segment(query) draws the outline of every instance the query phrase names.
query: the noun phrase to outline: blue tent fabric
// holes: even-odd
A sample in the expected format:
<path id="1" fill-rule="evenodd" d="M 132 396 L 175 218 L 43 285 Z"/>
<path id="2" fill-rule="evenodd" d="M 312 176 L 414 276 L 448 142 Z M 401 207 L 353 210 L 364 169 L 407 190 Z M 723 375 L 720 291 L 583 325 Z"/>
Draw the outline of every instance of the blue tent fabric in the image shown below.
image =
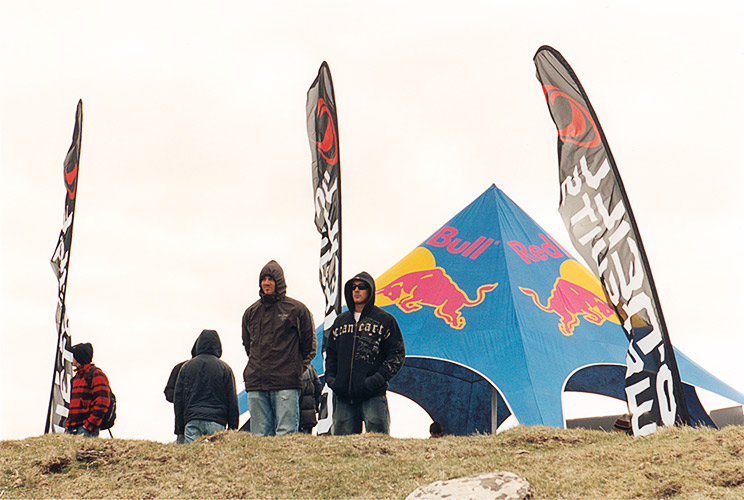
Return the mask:
<path id="1" fill-rule="evenodd" d="M 482 376 L 467 368 L 445 360 L 408 356 L 404 366 L 399 373 L 390 383 L 390 390 L 416 401 L 424 408 L 432 419 L 440 423 L 445 433 L 463 435 L 492 432 L 492 397 L 497 398 L 497 427 L 511 414 L 504 400 Z"/>
<path id="2" fill-rule="evenodd" d="M 239 412 L 241 415 L 248 411 L 248 401 L 247 392 L 243 389 L 238 395 Z"/>
<path id="3" fill-rule="evenodd" d="M 565 427 L 562 405 L 562 391 L 579 389 L 624 399 L 624 368 L 621 375 L 581 369 L 597 365 L 624 366 L 628 340 L 606 299 L 598 280 L 494 184 L 378 279 L 376 303 L 396 317 L 405 339 L 407 357 L 405 366 L 391 382 L 391 390 L 414 400 L 453 435 L 491 431 L 492 397 L 497 409 L 496 422 L 498 426 L 512 413 L 520 424 Z M 675 349 L 683 383 L 703 388 L 744 404 L 744 395 L 708 373 Z M 312 364 L 322 373 L 322 328 L 318 328 L 318 354 Z"/>
<path id="4" fill-rule="evenodd" d="M 580 369 L 569 378 L 565 386 L 565 391 L 582 392 L 598 394 L 622 400 L 625 400 L 624 383 L 626 367 L 623 365 L 591 365 Z"/>
<path id="5" fill-rule="evenodd" d="M 624 384 L 626 365 L 592 365 L 580 369 L 568 379 L 564 391 L 594 393 L 625 401 Z M 705 410 L 700 401 L 695 387 L 687 383 L 683 383 L 689 414 L 697 424 L 715 428 L 715 424 Z"/>

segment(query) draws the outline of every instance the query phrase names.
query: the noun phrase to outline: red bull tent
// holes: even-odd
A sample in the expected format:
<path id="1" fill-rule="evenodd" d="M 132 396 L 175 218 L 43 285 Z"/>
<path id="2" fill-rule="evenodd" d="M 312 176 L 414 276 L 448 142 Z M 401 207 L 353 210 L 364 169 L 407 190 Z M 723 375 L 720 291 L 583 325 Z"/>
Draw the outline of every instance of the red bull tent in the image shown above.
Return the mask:
<path id="1" fill-rule="evenodd" d="M 412 399 L 443 425 L 445 432 L 458 435 L 494 431 L 512 413 L 520 424 L 566 427 L 561 404 L 564 390 L 594 393 L 625 400 L 624 385 L 627 339 L 611 307 L 607 306 L 599 281 L 497 187 L 493 185 L 377 280 L 376 304 L 396 316 L 406 343 L 406 364 L 391 382 L 390 390 Z M 711 375 L 677 350 L 678 363 L 691 412 L 699 422 L 714 425 L 698 401 L 695 385 L 744 404 L 744 395 Z M 318 334 L 319 352 L 313 363 L 322 374 L 322 324 Z"/>

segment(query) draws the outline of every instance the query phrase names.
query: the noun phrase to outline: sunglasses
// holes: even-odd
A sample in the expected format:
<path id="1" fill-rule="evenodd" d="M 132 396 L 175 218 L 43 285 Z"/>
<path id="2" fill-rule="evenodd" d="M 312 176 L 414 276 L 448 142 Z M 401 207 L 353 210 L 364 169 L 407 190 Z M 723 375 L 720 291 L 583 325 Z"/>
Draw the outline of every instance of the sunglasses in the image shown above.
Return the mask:
<path id="1" fill-rule="evenodd" d="M 363 282 L 359 283 L 355 283 L 351 285 L 352 290 L 358 289 L 361 290 L 368 290 L 371 288 L 370 287 L 367 283 Z"/>

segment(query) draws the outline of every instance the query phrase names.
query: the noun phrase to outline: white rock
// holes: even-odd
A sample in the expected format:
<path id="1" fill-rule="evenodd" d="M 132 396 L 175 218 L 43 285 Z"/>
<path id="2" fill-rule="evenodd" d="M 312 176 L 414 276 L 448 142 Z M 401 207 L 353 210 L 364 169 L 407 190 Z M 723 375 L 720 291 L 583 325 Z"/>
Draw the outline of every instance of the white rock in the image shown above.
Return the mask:
<path id="1" fill-rule="evenodd" d="M 461 500 L 524 500 L 530 498 L 531 489 L 527 480 L 511 472 L 497 471 L 443 481 L 439 481 L 417 488 L 405 500 L 431 500 L 438 499 Z"/>

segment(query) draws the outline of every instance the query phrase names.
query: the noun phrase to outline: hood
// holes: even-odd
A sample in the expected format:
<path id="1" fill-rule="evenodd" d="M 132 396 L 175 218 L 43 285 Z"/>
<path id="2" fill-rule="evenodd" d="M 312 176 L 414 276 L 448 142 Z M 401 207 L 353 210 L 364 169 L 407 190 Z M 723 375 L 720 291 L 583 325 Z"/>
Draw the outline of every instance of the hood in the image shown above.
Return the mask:
<path id="1" fill-rule="evenodd" d="M 203 330 L 196 341 L 196 355 L 206 354 L 210 354 L 220 358 L 222 353 L 221 341 L 217 332 L 213 330 Z"/>
<path id="2" fill-rule="evenodd" d="M 282 299 L 286 294 L 286 284 L 283 270 L 279 264 L 276 261 L 272 260 L 263 267 L 259 276 L 259 295 L 263 301 L 273 302 Z M 276 282 L 275 293 L 270 295 L 264 294 L 260 286 L 261 278 L 268 275 Z"/>
<path id="3" fill-rule="evenodd" d="M 371 292 L 370 293 L 370 298 L 364 309 L 366 309 L 375 304 L 375 294 L 376 292 L 375 281 L 369 273 L 363 271 L 358 273 L 352 278 L 347 281 L 344 288 L 344 294 L 349 311 L 354 311 L 354 305 L 351 285 L 353 281 L 360 280 L 365 282 L 370 285 Z"/>
<path id="4" fill-rule="evenodd" d="M 191 356 L 192 358 L 196 356 L 197 354 L 197 346 L 199 339 L 202 336 L 200 335 L 201 336 L 197 338 L 194 343 L 191 350 Z"/>

